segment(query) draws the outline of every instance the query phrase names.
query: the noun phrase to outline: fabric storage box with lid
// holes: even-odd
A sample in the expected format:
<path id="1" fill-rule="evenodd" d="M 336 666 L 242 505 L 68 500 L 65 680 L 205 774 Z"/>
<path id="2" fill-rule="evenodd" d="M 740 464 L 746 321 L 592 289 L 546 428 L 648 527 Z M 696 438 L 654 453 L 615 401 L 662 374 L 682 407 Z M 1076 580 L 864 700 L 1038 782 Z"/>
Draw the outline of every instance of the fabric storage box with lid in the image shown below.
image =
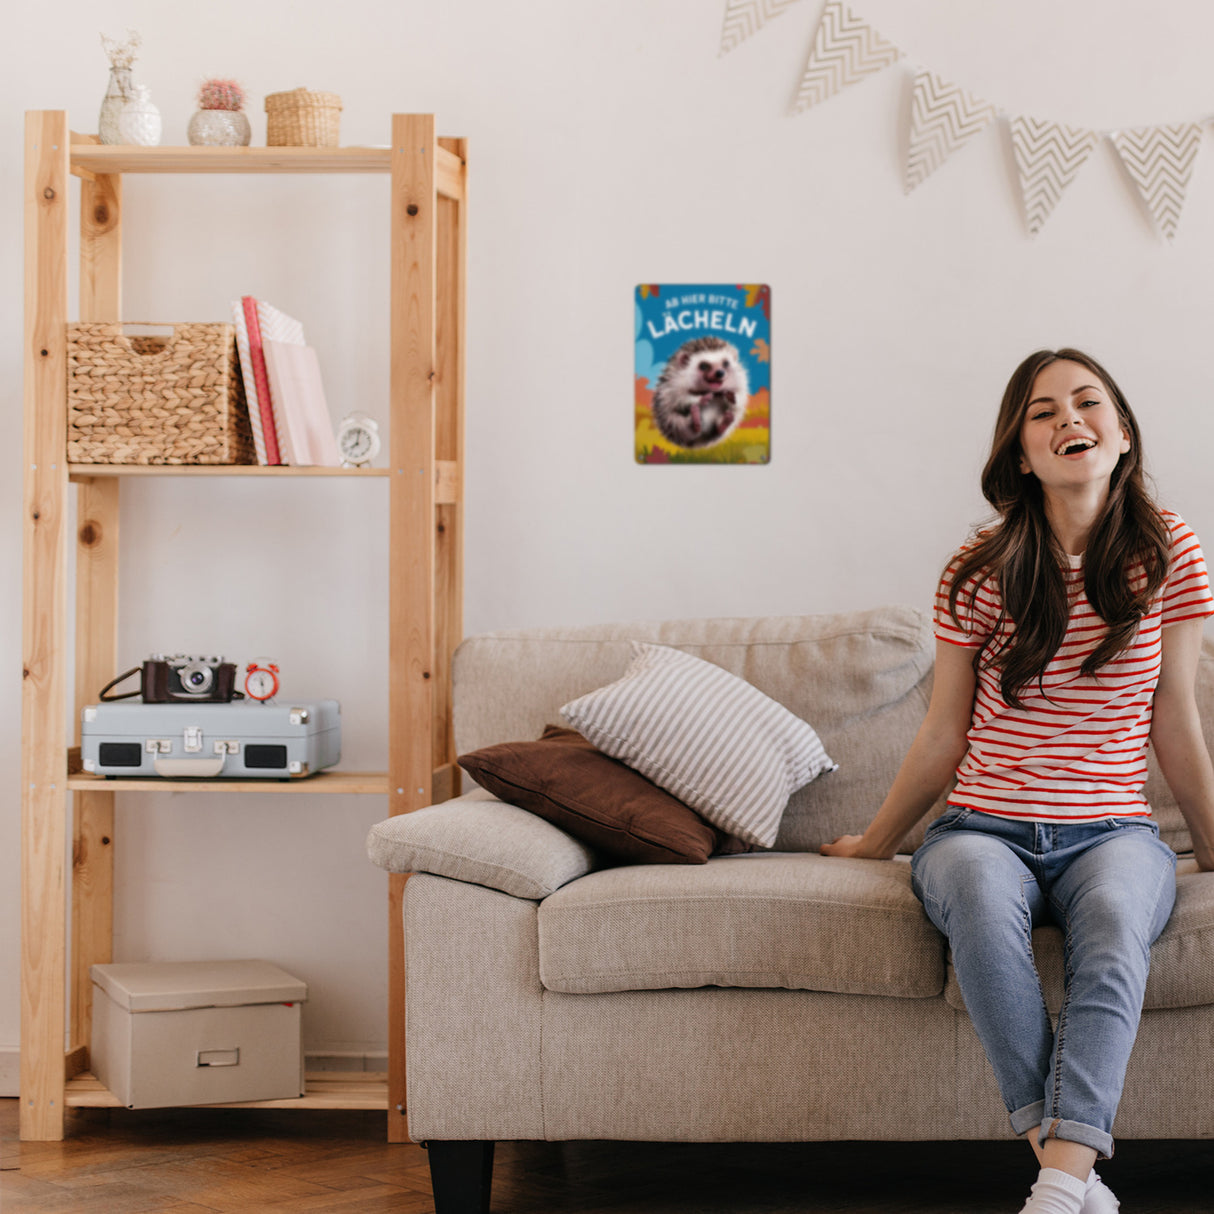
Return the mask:
<path id="1" fill-rule="evenodd" d="M 236 346 L 234 325 L 226 323 L 191 323 L 151 327 L 171 329 L 170 335 L 128 335 L 122 323 L 81 323 L 68 325 L 68 462 L 80 464 L 168 465 L 257 463 Z"/>
<path id="2" fill-rule="evenodd" d="M 261 960 L 100 964 L 92 966 L 93 1016 L 90 1058 L 94 1074 L 126 1108 L 146 1108 L 293 1098 L 304 1094 L 300 1004 L 307 999 L 307 985 L 272 963 Z"/>

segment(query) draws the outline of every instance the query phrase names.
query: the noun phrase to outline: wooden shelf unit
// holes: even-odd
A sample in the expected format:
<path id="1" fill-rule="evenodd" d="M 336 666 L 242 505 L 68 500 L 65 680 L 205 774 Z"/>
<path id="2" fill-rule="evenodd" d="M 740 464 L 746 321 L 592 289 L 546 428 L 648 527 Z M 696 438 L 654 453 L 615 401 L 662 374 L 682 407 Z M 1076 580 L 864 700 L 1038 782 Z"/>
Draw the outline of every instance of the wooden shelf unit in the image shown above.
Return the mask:
<path id="1" fill-rule="evenodd" d="M 90 965 L 112 961 L 114 795 L 141 791 L 371 794 L 385 797 L 387 814 L 413 811 L 459 792 L 450 725 L 450 658 L 462 634 L 464 345 L 467 141 L 436 137 L 433 115 L 392 115 L 390 146 L 382 148 L 142 148 L 100 145 L 96 136 L 73 134 L 65 111 L 31 111 L 26 114 L 25 174 L 24 481 L 22 782 L 21 1138 L 61 1140 L 67 1106 L 116 1103 L 86 1072 L 91 1018 Z M 69 465 L 66 459 L 69 175 L 80 177 L 79 321 L 121 321 L 122 181 L 126 173 L 350 173 L 389 174 L 390 340 L 388 468 L 374 469 Z M 74 720 L 117 669 L 119 502 L 123 479 L 152 476 L 303 476 L 379 477 L 388 480 L 389 753 L 386 773 L 329 772 L 305 781 L 108 781 L 71 770 L 66 671 L 73 641 L 75 657 Z M 387 1109 L 389 1140 L 406 1141 L 404 1070 L 403 875 L 389 877 L 389 1070 L 386 1077 L 328 1074 L 311 1079 L 307 1096 L 272 1107 Z M 75 552 L 75 620 L 68 620 L 68 553 Z M 67 535 L 69 493 L 76 486 L 76 536 Z"/>

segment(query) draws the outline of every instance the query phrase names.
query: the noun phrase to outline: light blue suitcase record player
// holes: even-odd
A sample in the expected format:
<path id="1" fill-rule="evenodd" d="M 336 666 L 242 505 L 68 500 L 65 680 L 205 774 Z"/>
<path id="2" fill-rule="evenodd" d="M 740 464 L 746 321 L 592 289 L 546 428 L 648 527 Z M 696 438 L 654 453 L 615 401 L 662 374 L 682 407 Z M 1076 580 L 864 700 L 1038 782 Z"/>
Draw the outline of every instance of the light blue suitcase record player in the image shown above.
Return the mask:
<path id="1" fill-rule="evenodd" d="M 299 779 L 339 763 L 341 753 L 340 704 L 334 699 L 275 704 L 248 701 L 181 703 L 104 702 L 82 709 L 81 756 L 84 771 L 109 777 L 197 778 L 212 779 Z"/>

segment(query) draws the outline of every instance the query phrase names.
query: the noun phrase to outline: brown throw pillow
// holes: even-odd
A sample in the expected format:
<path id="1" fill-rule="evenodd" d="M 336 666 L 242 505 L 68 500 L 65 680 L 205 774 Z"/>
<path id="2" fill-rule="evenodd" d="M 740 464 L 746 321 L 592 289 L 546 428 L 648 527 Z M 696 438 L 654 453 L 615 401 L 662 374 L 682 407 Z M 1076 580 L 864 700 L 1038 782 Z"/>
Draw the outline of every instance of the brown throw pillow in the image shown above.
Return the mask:
<path id="1" fill-rule="evenodd" d="M 575 730 L 549 724 L 538 741 L 502 743 L 459 756 L 458 762 L 479 784 L 504 801 L 534 813 L 609 856 L 637 863 L 703 863 L 714 853 L 749 849 L 714 827 L 687 806 L 620 761 L 603 754 Z"/>

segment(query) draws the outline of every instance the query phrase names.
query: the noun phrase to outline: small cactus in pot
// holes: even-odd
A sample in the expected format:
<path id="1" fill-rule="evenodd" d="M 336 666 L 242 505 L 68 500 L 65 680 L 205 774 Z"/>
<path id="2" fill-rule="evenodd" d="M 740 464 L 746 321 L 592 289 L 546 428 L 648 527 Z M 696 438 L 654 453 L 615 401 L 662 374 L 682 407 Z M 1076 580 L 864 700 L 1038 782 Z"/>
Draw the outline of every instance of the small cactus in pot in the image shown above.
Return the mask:
<path id="1" fill-rule="evenodd" d="M 231 146 L 245 146 L 250 143 L 251 129 L 248 118 L 243 111 L 245 92 L 242 86 L 233 80 L 224 78 L 209 78 L 201 84 L 198 99 L 199 109 L 190 120 L 187 133 L 190 145 Z"/>

